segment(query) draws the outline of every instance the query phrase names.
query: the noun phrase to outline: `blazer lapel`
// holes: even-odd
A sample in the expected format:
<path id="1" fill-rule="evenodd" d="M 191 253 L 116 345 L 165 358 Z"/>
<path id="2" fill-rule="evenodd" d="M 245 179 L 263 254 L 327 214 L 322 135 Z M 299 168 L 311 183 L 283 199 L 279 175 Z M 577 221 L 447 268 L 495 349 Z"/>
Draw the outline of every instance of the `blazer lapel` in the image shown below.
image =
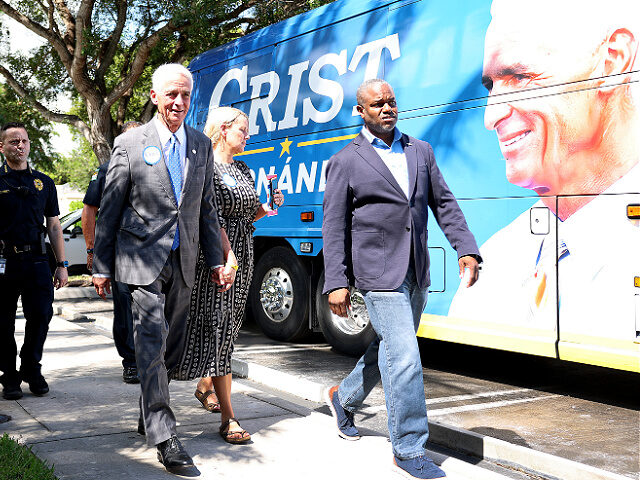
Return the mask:
<path id="1" fill-rule="evenodd" d="M 407 162 L 408 174 L 409 181 L 408 186 L 409 196 L 409 200 L 411 200 L 415 194 L 416 189 L 417 173 L 418 160 L 417 155 L 416 146 L 409 141 L 409 137 L 403 134 L 402 142 Z"/>
<path id="2" fill-rule="evenodd" d="M 143 156 L 145 148 L 154 146 L 160 149 L 161 157 L 154 165 L 149 166 L 157 176 L 166 194 L 173 202 L 177 207 L 177 203 L 173 191 L 169 174 L 166 165 L 162 146 L 153 121 L 152 121 L 147 124 L 144 132 L 142 144 Z"/>
<path id="3" fill-rule="evenodd" d="M 184 198 L 188 192 L 197 169 L 197 155 L 199 144 L 189 132 L 189 128 L 185 125 L 186 139 L 187 174 L 184 182 L 183 189 L 181 198 Z"/>
<path id="4" fill-rule="evenodd" d="M 365 137 L 360 133 L 352 142 L 357 146 L 356 150 L 359 155 L 368 163 L 381 175 L 404 197 L 406 197 L 402 189 L 389 169 Z"/>

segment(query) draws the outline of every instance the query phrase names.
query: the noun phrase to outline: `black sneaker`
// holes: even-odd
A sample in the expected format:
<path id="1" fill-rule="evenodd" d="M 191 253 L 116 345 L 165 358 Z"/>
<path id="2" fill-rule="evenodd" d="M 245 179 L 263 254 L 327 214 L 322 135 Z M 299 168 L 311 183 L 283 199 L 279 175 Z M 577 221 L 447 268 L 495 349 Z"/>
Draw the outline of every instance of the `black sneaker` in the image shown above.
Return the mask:
<path id="1" fill-rule="evenodd" d="M 42 375 L 38 373 L 38 375 L 31 377 L 23 378 L 23 380 L 29 384 L 29 389 L 34 395 L 39 396 L 43 396 L 49 392 L 49 387 L 46 381 Z"/>
<path id="2" fill-rule="evenodd" d="M 5 383 L 3 390 L 3 394 L 2 395 L 4 399 L 9 400 L 17 400 L 23 397 L 23 393 L 19 383 Z"/>
<path id="3" fill-rule="evenodd" d="M 136 384 L 140 383 L 138 375 L 137 366 L 130 366 L 128 367 L 123 367 L 123 379 L 124 383 L 131 384 Z"/>
<path id="4" fill-rule="evenodd" d="M 0 382 L 3 386 L 3 398 L 7 400 L 16 400 L 22 398 L 23 394 L 20 386 L 21 382 L 19 377 L 17 374 L 9 375 L 5 374 L 0 377 Z"/>

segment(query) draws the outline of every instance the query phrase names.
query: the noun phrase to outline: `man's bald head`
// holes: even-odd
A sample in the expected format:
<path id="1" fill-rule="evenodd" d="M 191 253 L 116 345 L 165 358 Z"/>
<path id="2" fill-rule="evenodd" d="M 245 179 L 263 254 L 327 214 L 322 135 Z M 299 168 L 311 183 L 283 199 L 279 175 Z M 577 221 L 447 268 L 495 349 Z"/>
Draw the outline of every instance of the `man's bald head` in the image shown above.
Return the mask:
<path id="1" fill-rule="evenodd" d="M 549 56 L 553 55 L 558 62 L 570 61 L 573 67 L 589 64 L 597 68 L 597 64 L 607 52 L 601 46 L 612 39 L 615 32 L 624 32 L 624 42 L 629 42 L 629 53 L 630 61 L 624 72 L 640 69 L 640 56 L 637 51 L 640 40 L 640 0 L 541 0 L 534 2 L 519 0 L 494 0 L 491 9 L 492 20 L 487 33 L 487 42 L 511 37 L 529 40 L 529 44 L 538 49 L 544 49 Z M 603 76 L 609 73 L 602 72 Z"/>

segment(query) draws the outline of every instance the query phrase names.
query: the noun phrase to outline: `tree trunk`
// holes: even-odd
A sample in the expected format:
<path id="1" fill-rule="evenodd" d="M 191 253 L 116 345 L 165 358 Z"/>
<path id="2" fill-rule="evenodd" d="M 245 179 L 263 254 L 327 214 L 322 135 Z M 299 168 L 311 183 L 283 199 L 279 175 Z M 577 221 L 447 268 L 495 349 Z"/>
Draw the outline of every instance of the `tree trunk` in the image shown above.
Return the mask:
<path id="1" fill-rule="evenodd" d="M 112 124 L 112 120 L 109 109 L 104 107 L 95 109 L 87 105 L 90 123 L 90 131 L 88 139 L 100 164 L 103 164 L 110 160 L 111 153 L 111 146 L 113 145 Z"/>

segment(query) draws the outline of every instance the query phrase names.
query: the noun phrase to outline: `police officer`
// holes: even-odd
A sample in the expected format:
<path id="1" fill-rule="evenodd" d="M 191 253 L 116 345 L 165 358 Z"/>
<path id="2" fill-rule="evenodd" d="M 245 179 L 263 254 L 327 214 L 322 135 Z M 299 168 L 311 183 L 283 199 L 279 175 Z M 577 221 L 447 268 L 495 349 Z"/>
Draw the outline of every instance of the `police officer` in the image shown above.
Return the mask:
<path id="1" fill-rule="evenodd" d="M 6 160 L 0 167 L 0 371 L 4 372 L 0 378 L 5 399 L 14 400 L 22 397 L 21 381 L 27 382 L 32 393 L 36 395 L 44 395 L 50 390 L 41 372 L 41 361 L 49 324 L 53 314 L 53 287 L 59 288 L 67 284 L 68 279 L 61 226 L 58 218 L 59 210 L 54 182 L 47 176 L 31 168 L 27 162 L 30 151 L 30 141 L 24 125 L 19 123 L 7 123 L 0 131 L 0 150 Z M 23 346 L 20 352 L 21 363 L 19 373 L 16 369 L 17 348 L 14 336 L 17 301 L 20 296 L 26 321 Z M 45 243 L 45 233 L 48 234 L 57 262 L 53 280 L 47 257 Z"/>
<path id="2" fill-rule="evenodd" d="M 117 350 L 122 359 L 123 371 L 123 381 L 130 384 L 139 383 L 135 357 L 135 352 L 133 334 L 133 321 L 131 307 L 131 297 L 127 285 L 119 282 L 112 282 L 114 311 L 113 330 L 113 338 Z M 109 163 L 107 161 L 97 169 L 89 185 L 83 201 L 84 205 L 82 215 L 82 228 L 87 249 L 87 270 L 92 270 L 96 220 L 104 188 L 106 175 Z M 124 124 L 122 132 L 141 126 L 140 122 L 130 121 Z"/>

